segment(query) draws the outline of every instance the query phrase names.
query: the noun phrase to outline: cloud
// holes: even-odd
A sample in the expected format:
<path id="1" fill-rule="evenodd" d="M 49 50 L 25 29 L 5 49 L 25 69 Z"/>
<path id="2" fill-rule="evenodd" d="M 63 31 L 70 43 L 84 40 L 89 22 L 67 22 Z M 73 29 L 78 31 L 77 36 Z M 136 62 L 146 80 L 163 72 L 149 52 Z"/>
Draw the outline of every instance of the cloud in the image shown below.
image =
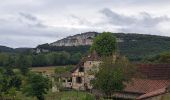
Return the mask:
<path id="1" fill-rule="evenodd" d="M 42 21 L 40 20 L 35 16 L 28 13 L 19 12 L 21 13 L 19 13 L 20 17 L 19 16 L 18 20 L 27 25 L 31 27 L 45 28 L 48 26 L 44 25 Z"/>
<path id="2" fill-rule="evenodd" d="M 101 13 L 105 15 L 109 23 L 111 23 L 117 25 L 126 25 L 133 24 L 135 22 L 136 18 L 130 17 L 123 15 L 118 14 L 114 12 L 107 8 L 106 8 L 102 10 L 101 9 Z"/>
<path id="3" fill-rule="evenodd" d="M 105 15 L 105 19 L 106 23 L 108 23 L 114 25 L 122 27 L 119 30 L 119 31 L 124 32 L 130 32 L 139 33 L 148 34 L 165 35 L 166 33 L 167 32 L 168 34 L 168 31 L 161 31 L 160 30 L 158 26 L 159 25 L 164 22 L 170 22 L 170 18 L 166 16 L 161 16 L 155 17 L 146 12 L 142 12 L 135 16 L 130 16 L 119 14 L 107 8 L 104 9 L 100 12 Z M 164 25 L 163 26 L 164 28 Z"/>
<path id="4" fill-rule="evenodd" d="M 5 45 L 14 47 L 27 46 L 35 46 L 39 44 L 52 42 L 67 36 L 89 31 L 96 31 L 101 32 L 105 31 L 118 32 L 131 32 L 147 34 L 165 35 L 170 36 L 169 32 L 170 18 L 169 19 L 170 13 L 170 8 L 169 6 L 170 0 L 124 0 L 122 3 L 122 0 L 83 0 L 85 1 L 79 0 L 11 0 L 3 0 L 0 4 L 0 45 Z"/>

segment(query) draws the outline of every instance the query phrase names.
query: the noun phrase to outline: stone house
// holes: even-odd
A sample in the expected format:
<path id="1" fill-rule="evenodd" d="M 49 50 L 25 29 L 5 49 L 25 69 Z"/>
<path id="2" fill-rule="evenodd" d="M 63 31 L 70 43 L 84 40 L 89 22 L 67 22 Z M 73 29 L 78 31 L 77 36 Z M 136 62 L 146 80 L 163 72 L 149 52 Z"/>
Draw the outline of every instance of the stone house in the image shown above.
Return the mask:
<path id="1" fill-rule="evenodd" d="M 87 90 L 92 89 L 92 87 L 90 83 L 91 80 L 94 79 L 94 72 L 98 71 L 99 69 L 98 67 L 101 62 L 101 60 L 99 56 L 94 52 L 92 54 L 88 55 L 89 56 L 83 58 L 76 67 L 71 70 L 70 72 L 59 75 L 56 77 L 59 77 L 59 81 L 61 82 L 63 87 L 72 89 L 81 90 Z"/>
<path id="2" fill-rule="evenodd" d="M 75 89 L 81 90 L 92 89 L 92 86 L 90 85 L 90 81 L 95 78 L 94 77 L 93 71 L 98 70 L 98 67 L 100 63 L 101 62 L 99 57 L 98 57 L 96 53 L 94 53 L 90 55 L 83 59 L 82 60 L 77 66 L 78 67 L 74 68 L 71 72 L 73 73 L 71 73 L 72 77 L 72 88 Z"/>
<path id="3" fill-rule="evenodd" d="M 141 74 L 145 76 L 145 78 L 136 78 L 134 77 L 131 82 L 125 84 L 126 87 L 125 87 L 123 91 L 118 91 L 113 94 L 112 97 L 121 100 L 163 100 L 159 98 L 161 98 L 165 96 L 166 95 L 170 95 L 169 90 L 167 93 L 167 87 L 169 87 L 170 83 L 170 65 L 168 64 L 135 64 L 137 68 L 137 71 L 141 73 Z M 72 70 L 68 73 L 61 75 L 61 80 L 64 87 L 79 90 L 87 90 L 92 89 L 92 87 L 90 83 L 91 80 L 95 78 L 94 76 L 94 72 L 98 71 L 100 69 L 98 67 L 101 62 L 101 59 L 95 52 L 90 55 L 82 59 L 78 65 Z M 117 59 L 116 55 L 115 58 L 116 59 Z"/>

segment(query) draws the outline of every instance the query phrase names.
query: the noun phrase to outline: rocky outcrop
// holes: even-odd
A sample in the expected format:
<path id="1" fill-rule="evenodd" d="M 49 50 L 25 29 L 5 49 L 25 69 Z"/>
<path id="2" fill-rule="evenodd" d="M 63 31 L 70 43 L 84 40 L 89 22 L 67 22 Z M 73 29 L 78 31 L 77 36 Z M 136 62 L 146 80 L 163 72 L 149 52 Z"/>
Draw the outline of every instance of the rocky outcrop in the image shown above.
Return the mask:
<path id="1" fill-rule="evenodd" d="M 70 36 L 66 38 L 60 40 L 52 43 L 49 45 L 54 46 L 78 46 L 83 45 L 81 46 L 86 45 L 91 45 L 93 43 L 93 39 L 100 33 L 94 32 L 89 32 L 85 33 L 79 34 L 72 36 Z"/>

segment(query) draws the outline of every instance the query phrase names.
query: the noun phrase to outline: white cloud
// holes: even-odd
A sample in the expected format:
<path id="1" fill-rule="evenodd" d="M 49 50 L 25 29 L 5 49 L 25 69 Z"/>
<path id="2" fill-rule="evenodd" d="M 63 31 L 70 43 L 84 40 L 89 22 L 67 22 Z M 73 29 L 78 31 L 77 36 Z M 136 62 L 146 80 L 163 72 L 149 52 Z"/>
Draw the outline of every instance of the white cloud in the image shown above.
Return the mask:
<path id="1" fill-rule="evenodd" d="M 100 12 L 103 13 L 106 17 L 105 19 L 108 23 L 122 27 L 120 29 L 121 32 L 128 32 L 139 33 L 148 34 L 163 35 L 168 34 L 169 31 L 164 30 L 164 29 L 165 26 L 166 28 L 166 25 L 162 25 L 165 21 L 166 22 L 170 22 L 170 18 L 166 16 L 159 16 L 155 17 L 146 12 L 143 12 L 139 14 L 136 16 L 130 16 L 122 15 L 112 11 L 111 10 L 106 8 L 107 9 L 104 9 Z M 164 31 L 164 32 L 160 30 L 160 28 L 163 29 Z M 162 28 L 157 26 L 160 26 L 161 24 L 162 26 Z"/>
<path id="2" fill-rule="evenodd" d="M 71 35 L 88 31 L 96 31 L 100 32 L 104 31 L 121 32 L 133 32 L 137 33 L 150 34 L 163 35 L 170 36 L 169 30 L 170 16 L 170 8 L 169 6 L 170 0 L 11 0 L 0 0 L 0 45 L 5 45 L 15 47 L 25 47 L 29 46 L 29 47 L 48 42 L 49 43 L 70 35 Z M 106 7 L 108 9 L 102 9 Z"/>

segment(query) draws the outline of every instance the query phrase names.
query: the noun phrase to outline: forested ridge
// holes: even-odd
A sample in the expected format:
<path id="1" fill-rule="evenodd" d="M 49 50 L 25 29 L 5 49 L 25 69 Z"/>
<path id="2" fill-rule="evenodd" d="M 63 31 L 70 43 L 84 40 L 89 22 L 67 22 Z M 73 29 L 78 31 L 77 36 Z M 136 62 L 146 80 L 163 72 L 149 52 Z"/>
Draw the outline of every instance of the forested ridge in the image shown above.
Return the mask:
<path id="1" fill-rule="evenodd" d="M 74 65 L 78 63 L 82 57 L 83 56 L 88 55 L 90 46 L 61 46 L 59 47 L 55 46 L 51 46 L 48 44 L 42 44 L 44 45 L 40 45 L 33 49 L 31 48 L 19 48 L 15 49 L 3 46 L 0 46 L 0 66 L 3 66 L 9 58 L 12 58 L 13 65 L 16 65 L 17 67 L 17 62 L 21 59 L 19 59 L 21 55 L 27 56 L 24 58 L 30 61 L 29 62 L 32 66 L 36 67 L 37 66 L 47 66 L 66 65 Z M 118 51 L 121 55 L 125 55 L 131 61 L 139 62 L 148 60 L 151 61 L 158 55 L 164 52 L 169 52 L 170 50 L 170 37 L 158 36 L 151 35 L 137 34 L 114 33 L 113 33 L 119 40 L 117 44 Z M 36 53 L 35 51 L 37 48 L 40 49 L 48 50 L 48 52 L 46 52 Z M 156 60 L 159 61 L 159 60 L 160 59 Z"/>
<path id="2" fill-rule="evenodd" d="M 117 38 L 120 40 L 117 45 L 119 49 L 119 53 L 126 56 L 132 61 L 140 61 L 147 57 L 153 56 L 163 52 L 166 52 L 170 50 L 170 37 L 160 36 L 152 35 L 140 34 L 122 33 L 113 33 L 116 37 Z M 59 51 L 74 52 L 78 52 L 84 53 L 82 54 L 87 53 L 90 47 L 90 46 L 56 46 L 51 46 L 48 44 L 42 44 L 44 45 L 39 45 L 38 48 L 45 49 L 52 51 Z"/>

